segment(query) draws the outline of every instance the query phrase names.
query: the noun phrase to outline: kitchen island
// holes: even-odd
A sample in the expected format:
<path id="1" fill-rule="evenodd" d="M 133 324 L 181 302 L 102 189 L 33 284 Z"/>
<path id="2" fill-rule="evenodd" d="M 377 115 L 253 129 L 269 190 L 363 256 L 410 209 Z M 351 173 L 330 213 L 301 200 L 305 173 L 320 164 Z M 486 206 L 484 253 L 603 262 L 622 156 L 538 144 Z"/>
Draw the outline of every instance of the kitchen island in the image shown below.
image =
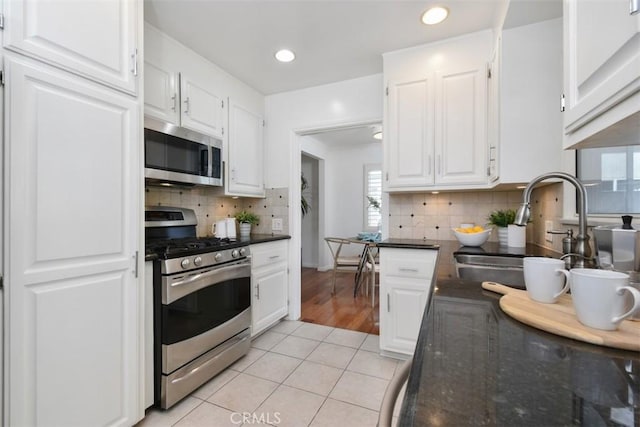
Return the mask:
<path id="1" fill-rule="evenodd" d="M 399 426 L 454 426 L 471 425 L 504 426 L 551 426 L 584 425 L 640 426 L 640 353 L 597 346 L 553 335 L 524 325 L 502 312 L 498 303 L 500 295 L 482 289 L 479 282 L 468 282 L 457 280 L 438 280 L 422 321 L 399 422 Z"/>

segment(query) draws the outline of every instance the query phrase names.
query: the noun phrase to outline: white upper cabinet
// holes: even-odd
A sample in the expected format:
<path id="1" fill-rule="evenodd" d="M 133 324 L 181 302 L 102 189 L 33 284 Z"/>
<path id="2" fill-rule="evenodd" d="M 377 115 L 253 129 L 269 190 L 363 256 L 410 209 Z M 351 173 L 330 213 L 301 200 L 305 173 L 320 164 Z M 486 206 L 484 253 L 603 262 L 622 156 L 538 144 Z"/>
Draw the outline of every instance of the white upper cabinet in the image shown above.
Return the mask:
<path id="1" fill-rule="evenodd" d="M 436 184 L 482 184 L 488 182 L 486 165 L 487 151 L 486 119 L 487 103 L 487 63 L 483 62 L 465 66 L 461 64 L 446 71 L 442 70 L 435 73 L 436 88 L 435 93 L 435 148 Z"/>
<path id="2" fill-rule="evenodd" d="M 192 79 L 187 73 L 174 70 L 151 59 L 145 59 L 145 115 L 150 116 L 169 123 L 186 128 L 221 139 L 224 133 L 224 103 L 220 95 L 216 94 L 209 84 Z"/>
<path id="3" fill-rule="evenodd" d="M 630 0 L 564 0 L 565 87 L 565 110 L 564 121 L 565 137 L 564 144 L 565 148 L 572 147 L 608 127 L 640 111 L 640 14 L 630 15 Z"/>
<path id="4" fill-rule="evenodd" d="M 264 181 L 263 148 L 263 118 L 257 113 L 230 100 L 229 107 L 228 160 L 226 167 L 226 186 L 227 194 L 234 195 L 263 197 L 265 193 Z"/>
<path id="5" fill-rule="evenodd" d="M 180 122 L 180 102 L 178 90 L 178 84 L 179 78 L 177 72 L 168 70 L 150 61 L 145 59 L 144 80 L 144 97 L 145 115 L 179 126 Z"/>
<path id="6" fill-rule="evenodd" d="M 12 0 L 2 2 L 5 20 L 3 46 L 8 49 L 33 57 L 131 94 L 137 93 L 137 60 L 136 32 L 139 9 L 139 2 L 130 0 L 39 1 Z"/>
<path id="7" fill-rule="evenodd" d="M 487 171 L 487 64 L 490 59 L 492 40 L 491 32 L 486 31 L 455 39 L 384 54 L 384 77 L 387 84 L 387 101 L 384 107 L 385 191 L 413 191 L 460 188 L 486 188 L 489 183 Z"/>
<path id="8" fill-rule="evenodd" d="M 180 75 L 181 118 L 183 127 L 204 133 L 215 137 L 222 138 L 224 133 L 223 124 L 223 111 L 224 103 L 222 98 L 204 85 L 194 80 L 188 74 L 182 73 Z"/>

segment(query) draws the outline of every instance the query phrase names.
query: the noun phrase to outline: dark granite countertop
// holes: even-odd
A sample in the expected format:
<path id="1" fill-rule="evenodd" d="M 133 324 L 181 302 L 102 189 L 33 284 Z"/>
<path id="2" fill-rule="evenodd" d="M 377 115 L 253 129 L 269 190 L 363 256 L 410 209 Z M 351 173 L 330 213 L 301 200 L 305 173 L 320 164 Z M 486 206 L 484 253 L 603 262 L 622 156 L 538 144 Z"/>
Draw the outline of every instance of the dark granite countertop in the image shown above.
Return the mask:
<path id="1" fill-rule="evenodd" d="M 495 242 L 488 242 L 479 247 L 460 246 L 458 243 L 458 248 L 454 250 L 453 254 L 470 254 L 508 256 L 514 256 L 518 257 L 529 256 L 539 256 L 559 258 L 562 254 L 546 248 L 533 244 L 528 243 L 524 248 L 518 248 L 502 246 Z"/>
<path id="2" fill-rule="evenodd" d="M 580 425 L 609 426 L 640 426 L 640 353 L 601 347 L 557 336 L 526 326 L 503 313 L 499 307 L 499 295 L 483 290 L 478 282 L 466 282 L 457 279 L 438 282 L 423 319 L 398 426 L 557 426 Z"/>
<path id="3" fill-rule="evenodd" d="M 225 246 L 225 248 L 232 248 L 255 244 L 264 243 L 273 241 L 290 239 L 291 237 L 288 235 L 264 234 L 252 234 L 247 238 L 241 238 L 241 237 Z M 154 252 L 148 250 L 145 254 L 145 261 L 152 261 L 158 258 L 158 255 Z"/>
<path id="4" fill-rule="evenodd" d="M 439 242 L 431 240 L 413 239 L 404 239 L 390 238 L 376 244 L 379 247 L 400 248 L 415 249 L 438 249 L 440 246 Z"/>

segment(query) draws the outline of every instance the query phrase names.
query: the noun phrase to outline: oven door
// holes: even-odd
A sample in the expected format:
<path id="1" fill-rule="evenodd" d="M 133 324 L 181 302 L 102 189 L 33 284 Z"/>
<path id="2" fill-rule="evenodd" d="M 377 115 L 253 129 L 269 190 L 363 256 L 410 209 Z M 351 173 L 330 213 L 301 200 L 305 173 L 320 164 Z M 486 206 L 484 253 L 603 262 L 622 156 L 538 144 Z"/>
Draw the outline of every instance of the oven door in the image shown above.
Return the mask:
<path id="1" fill-rule="evenodd" d="M 192 273 L 166 276 L 162 279 L 161 331 L 162 355 L 162 373 L 166 375 L 250 327 L 251 320 L 250 307 L 250 259 L 240 261 L 219 267 L 206 268 Z"/>

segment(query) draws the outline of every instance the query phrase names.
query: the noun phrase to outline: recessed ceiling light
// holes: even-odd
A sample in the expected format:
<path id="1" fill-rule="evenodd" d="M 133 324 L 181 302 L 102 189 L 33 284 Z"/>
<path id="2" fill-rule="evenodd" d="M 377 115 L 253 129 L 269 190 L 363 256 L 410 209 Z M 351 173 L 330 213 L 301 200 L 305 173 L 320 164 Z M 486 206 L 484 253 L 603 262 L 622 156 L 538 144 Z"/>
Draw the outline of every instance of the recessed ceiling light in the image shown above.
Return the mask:
<path id="1" fill-rule="evenodd" d="M 449 12 L 447 8 L 438 6 L 428 9 L 422 16 L 422 21 L 424 24 L 431 25 L 437 24 L 443 21 L 447 18 Z"/>
<path id="2" fill-rule="evenodd" d="M 295 59 L 295 55 L 291 50 L 285 49 L 281 49 L 275 53 L 275 57 L 278 61 L 287 63 L 292 61 Z"/>

